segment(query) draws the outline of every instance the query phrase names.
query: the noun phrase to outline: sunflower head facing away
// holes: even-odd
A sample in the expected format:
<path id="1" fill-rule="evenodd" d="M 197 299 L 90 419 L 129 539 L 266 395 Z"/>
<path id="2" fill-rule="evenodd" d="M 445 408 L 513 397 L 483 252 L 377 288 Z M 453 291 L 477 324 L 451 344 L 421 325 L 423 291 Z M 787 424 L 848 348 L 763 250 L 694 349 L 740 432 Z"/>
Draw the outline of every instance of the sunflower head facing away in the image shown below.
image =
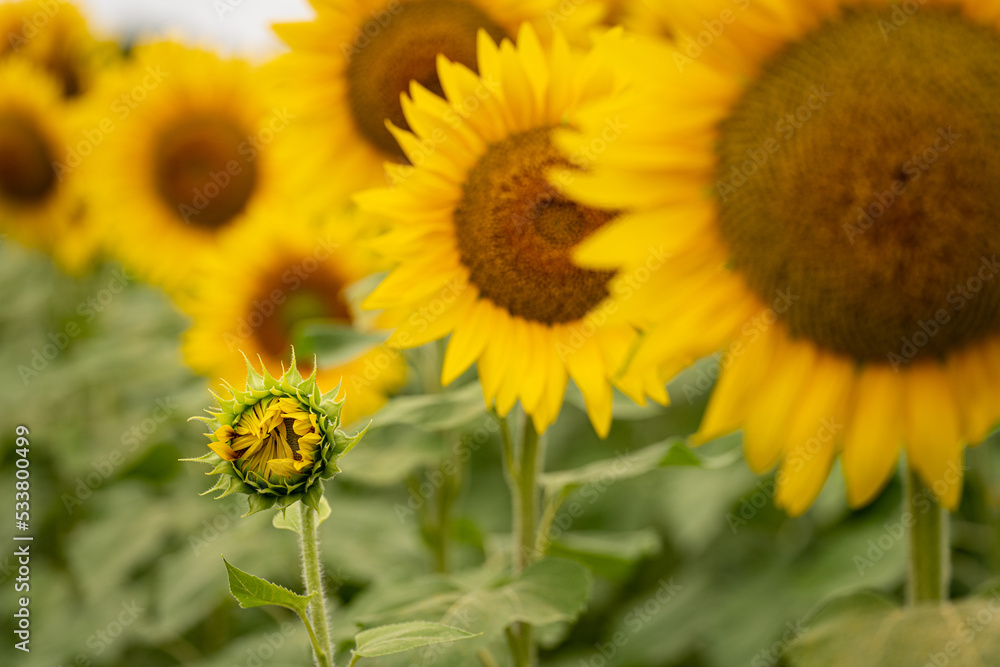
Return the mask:
<path id="1" fill-rule="evenodd" d="M 549 175 L 560 168 L 569 182 L 587 164 L 582 154 L 568 159 L 556 150 L 551 138 L 556 127 L 574 127 L 579 111 L 614 96 L 623 85 L 607 59 L 608 43 L 620 37 L 610 33 L 590 51 L 575 50 L 558 34 L 551 48 L 544 48 L 529 25 L 522 27 L 516 45 L 507 39 L 497 46 L 486 31 L 479 31 L 478 75 L 462 64 L 439 58 L 438 71 L 445 99 L 414 83 L 402 106 L 413 132 L 390 126 L 413 166 L 389 165 L 386 172 L 393 186 L 360 194 L 356 199 L 365 210 L 388 217 L 394 228 L 377 242 L 379 249 L 400 263 L 367 300 L 366 307 L 387 309 L 399 324 L 393 340 L 401 346 L 419 345 L 452 334 L 445 357 L 442 381 L 448 384 L 476 362 L 486 401 L 504 415 L 519 400 L 541 432 L 558 416 L 569 377 L 579 386 L 595 429 L 605 435 L 610 427 L 613 391 L 609 380 L 621 366 L 636 333 L 630 325 L 609 324 L 616 297 L 609 288 L 614 271 L 582 269 L 572 263 L 573 249 L 616 217 L 615 210 L 580 205 L 568 199 Z"/>
<path id="2" fill-rule="evenodd" d="M 852 506 L 867 504 L 891 478 L 902 445 L 910 465 L 948 508 L 955 508 L 961 492 L 963 445 L 982 441 L 1000 420 L 1000 150 L 1000 80 L 993 71 L 1000 58 L 1000 4 L 992 0 L 892 2 L 787 2 L 762 7 L 718 2 L 676 9 L 677 43 L 633 45 L 630 57 L 650 70 L 622 110 L 624 120 L 642 131 L 624 134 L 570 190 L 584 202 L 634 210 L 591 238 L 577 255 L 591 269 L 636 265 L 648 243 L 660 244 L 674 256 L 623 309 L 648 332 L 632 363 L 674 370 L 676 363 L 722 350 L 720 377 L 696 440 L 703 441 L 742 428 L 748 464 L 761 472 L 779 463 L 776 502 L 795 515 L 811 506 L 839 453 Z M 600 117 L 585 118 L 583 138 L 566 135 L 561 147 L 574 151 L 600 131 Z M 710 40 L 698 38 L 708 20 L 720 17 L 723 28 Z"/>
<path id="3" fill-rule="evenodd" d="M 278 378 L 271 376 L 263 365 L 259 374 L 247 361 L 248 376 L 245 390 L 230 389 L 231 398 L 218 398 L 218 409 L 210 410 L 207 418 L 197 417 L 208 426 L 211 452 L 202 457 L 190 460 L 215 466 L 209 474 L 220 478 L 208 492 L 219 491 L 218 499 L 236 493 L 248 494 L 249 514 L 276 506 L 284 508 L 299 500 L 318 511 L 323 490 L 321 482 L 339 473 L 338 460 L 358 443 L 363 433 L 351 437 L 339 430 L 342 401 L 335 400 L 339 387 L 326 394 L 321 393 L 314 374 L 304 380 L 294 364 Z"/>

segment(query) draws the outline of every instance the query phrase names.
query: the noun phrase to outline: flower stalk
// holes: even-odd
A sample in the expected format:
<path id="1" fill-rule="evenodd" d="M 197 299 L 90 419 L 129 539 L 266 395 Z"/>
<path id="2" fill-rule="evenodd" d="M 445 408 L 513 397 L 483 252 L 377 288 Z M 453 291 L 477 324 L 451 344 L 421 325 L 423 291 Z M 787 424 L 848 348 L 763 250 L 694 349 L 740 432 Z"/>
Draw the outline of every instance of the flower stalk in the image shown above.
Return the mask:
<path id="1" fill-rule="evenodd" d="M 906 511 L 909 517 L 907 579 L 906 598 L 909 605 L 930 602 L 941 602 L 947 600 L 950 577 L 950 557 L 949 516 L 945 509 L 940 505 L 931 489 L 924 484 L 915 470 L 908 469 L 905 474 Z"/>
<path id="2" fill-rule="evenodd" d="M 298 503 L 301 523 L 300 543 L 302 559 L 303 576 L 307 595 L 315 595 L 309 604 L 308 614 L 313 631 L 311 635 L 313 646 L 316 667 L 334 667 L 334 655 L 331 642 L 331 634 L 327 611 L 320 554 L 320 546 L 318 532 L 319 517 L 317 512 L 303 503 Z"/>
<path id="3" fill-rule="evenodd" d="M 522 573 L 534 560 L 538 538 L 538 502 L 540 495 L 539 479 L 544 460 L 544 439 L 540 438 L 530 417 L 525 414 L 523 433 L 519 447 L 515 452 L 506 421 L 502 419 L 502 428 L 506 474 L 512 498 L 512 524 L 513 542 L 512 567 L 514 576 Z M 519 623 L 508 630 L 507 636 L 515 664 L 519 667 L 529 667 L 536 663 L 536 651 L 531 624 Z"/>

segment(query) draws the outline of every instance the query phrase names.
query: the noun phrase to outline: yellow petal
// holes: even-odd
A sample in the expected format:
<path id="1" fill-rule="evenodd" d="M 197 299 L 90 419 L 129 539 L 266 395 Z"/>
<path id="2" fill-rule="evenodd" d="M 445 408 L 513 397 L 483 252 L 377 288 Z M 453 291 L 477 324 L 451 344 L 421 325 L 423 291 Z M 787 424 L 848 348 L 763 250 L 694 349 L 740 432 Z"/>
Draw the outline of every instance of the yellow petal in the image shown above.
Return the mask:
<path id="1" fill-rule="evenodd" d="M 910 464 L 920 475 L 925 484 L 930 487 L 943 505 L 950 510 L 956 509 L 961 493 L 963 473 L 962 462 L 963 444 L 960 440 L 959 425 L 955 400 L 944 368 L 934 360 L 914 364 L 905 371 L 906 392 L 904 409 L 907 432 L 907 450 Z"/>
<path id="2" fill-rule="evenodd" d="M 848 500 L 852 507 L 861 507 L 872 501 L 888 482 L 895 470 L 898 459 L 903 430 L 903 381 L 890 367 L 883 364 L 871 364 L 864 368 L 859 377 L 855 393 L 855 405 L 845 439 L 842 460 L 847 489 Z"/>

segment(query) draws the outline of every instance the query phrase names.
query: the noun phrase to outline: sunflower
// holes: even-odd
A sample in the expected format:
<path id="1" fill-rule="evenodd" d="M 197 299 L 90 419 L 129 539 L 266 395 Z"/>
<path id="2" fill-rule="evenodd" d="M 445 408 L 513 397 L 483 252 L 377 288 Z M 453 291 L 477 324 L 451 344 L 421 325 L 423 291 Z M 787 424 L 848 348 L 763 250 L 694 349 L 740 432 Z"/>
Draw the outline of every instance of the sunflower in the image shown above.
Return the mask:
<path id="1" fill-rule="evenodd" d="M 342 191 L 333 191 L 334 195 L 384 184 L 383 161 L 404 161 L 404 153 L 384 124 L 387 118 L 403 129 L 409 128 L 399 100 L 413 79 L 437 94 L 443 93 L 436 69 L 436 56 L 442 54 L 473 69 L 476 65 L 476 32 L 482 28 L 495 40 L 514 36 L 522 22 L 532 22 L 546 31 L 550 22 L 568 22 L 580 35 L 588 22 L 579 18 L 585 14 L 596 20 L 598 12 L 559 8 L 559 0 L 311 0 L 317 14 L 314 21 L 275 25 L 275 31 L 293 50 L 274 65 L 297 100 L 296 108 L 303 118 L 300 142 L 309 149 L 300 151 L 324 180 L 312 179 L 309 189 L 322 189 L 332 176 L 347 187 Z"/>
<path id="2" fill-rule="evenodd" d="M 190 295 L 180 300 L 182 307 L 194 320 L 184 339 L 184 353 L 189 366 L 200 373 L 237 387 L 246 378 L 246 357 L 271 367 L 288 366 L 297 325 L 314 318 L 367 330 L 375 324 L 353 308 L 349 287 L 381 268 L 375 257 L 356 243 L 351 220 L 339 219 L 315 229 L 302 223 L 274 225 L 271 216 L 261 216 L 226 234 L 208 266 L 199 276 Z M 372 347 L 336 367 L 319 369 L 316 382 L 326 392 L 341 384 L 338 400 L 348 395 L 343 411 L 345 424 L 372 413 L 385 403 L 387 395 L 404 384 L 405 364 L 400 352 L 374 342 Z M 299 370 L 306 375 L 312 371 L 299 354 Z M 281 214 L 283 221 L 289 217 L 287 212 Z"/>
<path id="3" fill-rule="evenodd" d="M 96 246 L 97 233 L 85 218 L 76 178 L 69 167 L 71 126 L 59 104 L 59 91 L 54 81 L 37 68 L 22 60 L 0 60 L 0 229 L 21 243 L 50 252 L 66 270 L 76 271 L 92 256 Z"/>
<path id="4" fill-rule="evenodd" d="M 88 125 L 91 134 L 103 140 L 96 159 L 85 161 L 89 186 L 108 232 L 110 250 L 141 278 L 173 290 L 183 287 L 202 257 L 216 246 L 220 232 L 237 224 L 271 202 L 286 200 L 297 161 L 279 159 L 277 153 L 294 116 L 274 96 L 260 70 L 241 60 L 227 60 L 208 52 L 167 43 L 138 47 L 128 67 L 109 76 L 94 97 Z"/>
<path id="5" fill-rule="evenodd" d="M 85 20 L 76 7 L 65 0 L 23 0 L 0 4 L 0 60 L 10 58 L 23 58 L 43 69 L 58 82 L 61 96 L 65 99 L 76 98 L 90 90 L 99 69 L 117 56 L 117 47 L 111 42 L 98 41 L 90 34 Z"/>
<path id="6" fill-rule="evenodd" d="M 613 392 L 607 378 L 621 365 L 636 334 L 631 325 L 604 326 L 616 302 L 607 285 L 615 272 L 580 270 L 569 261 L 575 245 L 616 216 L 614 211 L 579 206 L 566 199 L 548 179 L 549 169 L 570 165 L 556 150 L 550 138 L 555 127 L 573 125 L 580 108 L 617 93 L 623 83 L 605 63 L 607 43 L 620 37 L 610 32 L 589 53 L 575 50 L 558 34 L 550 49 L 544 49 L 530 25 L 520 29 L 517 46 L 505 39 L 498 48 L 486 31 L 478 33 L 478 77 L 465 65 L 439 58 L 438 71 L 446 100 L 415 83 L 402 105 L 412 132 L 391 128 L 413 166 L 387 164 L 387 174 L 394 187 L 370 190 L 355 197 L 364 210 L 388 217 L 394 228 L 376 242 L 378 248 L 400 264 L 367 299 L 365 307 L 382 308 L 400 324 L 392 340 L 402 346 L 417 346 L 452 334 L 445 355 L 442 382 L 448 385 L 476 361 L 486 401 L 505 415 L 519 399 L 540 433 L 557 417 L 570 376 L 583 393 L 591 420 L 599 434 L 606 434 L 610 426 Z"/>
<path id="7" fill-rule="evenodd" d="M 954 509 L 960 499 L 964 445 L 984 440 L 1000 418 L 1000 227 L 996 211 L 1000 209 L 1000 80 L 993 71 L 1000 58 L 1000 1 L 898 3 L 779 0 L 738 6 L 722 0 L 677 8 L 678 47 L 641 41 L 620 54 L 647 70 L 620 109 L 600 108 L 583 120 L 585 133 L 560 137 L 562 149 L 572 152 L 597 133 L 604 116 L 618 111 L 634 130 L 606 149 L 592 171 L 571 184 L 572 195 L 587 204 L 633 209 L 589 239 L 576 258 L 594 271 L 635 265 L 648 244 L 660 245 L 673 256 L 621 310 L 622 317 L 647 329 L 632 365 L 676 371 L 676 365 L 721 350 L 720 376 L 695 442 L 703 442 L 742 428 L 747 462 L 760 473 L 778 464 L 776 502 L 794 516 L 811 506 L 839 454 L 852 507 L 869 503 L 892 477 L 902 447 L 909 465 L 947 508 Z"/>

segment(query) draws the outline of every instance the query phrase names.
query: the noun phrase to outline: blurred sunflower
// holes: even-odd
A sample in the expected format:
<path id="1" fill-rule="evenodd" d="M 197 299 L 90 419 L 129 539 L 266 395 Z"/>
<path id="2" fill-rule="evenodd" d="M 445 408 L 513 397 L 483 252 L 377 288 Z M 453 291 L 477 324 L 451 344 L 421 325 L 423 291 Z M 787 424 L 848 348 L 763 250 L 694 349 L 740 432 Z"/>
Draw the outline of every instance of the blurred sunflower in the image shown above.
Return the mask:
<path id="1" fill-rule="evenodd" d="M 589 52 L 575 51 L 557 34 L 551 49 L 544 50 L 531 26 L 523 25 L 516 46 L 506 39 L 498 48 L 486 31 L 478 33 L 479 78 L 464 65 L 439 58 L 438 71 L 447 100 L 414 83 L 402 107 L 413 133 L 395 127 L 391 130 L 414 166 L 386 165 L 393 187 L 364 192 L 355 197 L 364 210 L 389 217 L 395 228 L 376 243 L 380 250 L 401 263 L 368 298 L 365 307 L 384 308 L 401 323 L 393 338 L 402 346 L 415 346 L 452 334 L 444 360 L 442 383 L 450 383 L 476 361 L 486 400 L 505 415 L 518 399 L 542 432 L 559 414 L 569 374 L 582 391 L 595 429 L 604 436 L 610 427 L 613 391 L 607 379 L 622 364 L 636 333 L 630 326 L 604 327 L 607 313 L 616 307 L 607 286 L 614 272 L 581 270 L 570 262 L 571 251 L 579 242 L 616 216 L 613 211 L 583 207 L 568 200 L 547 180 L 549 169 L 570 164 L 558 154 L 550 139 L 554 127 L 574 125 L 576 115 L 583 106 L 616 94 L 622 85 L 605 61 L 606 41 L 617 41 L 618 34 L 609 34 Z"/>
<path id="2" fill-rule="evenodd" d="M 83 17 L 75 6 L 64 0 L 23 0 L 0 4 L 0 60 L 10 58 L 23 58 L 43 69 L 59 83 L 61 97 L 68 99 L 76 98 L 91 89 L 99 69 L 115 58 L 119 52 L 113 42 L 96 40 L 91 34 Z"/>
<path id="3" fill-rule="evenodd" d="M 70 124 L 59 104 L 59 91 L 54 81 L 39 69 L 22 60 L 0 60 L 0 228 L 18 242 L 50 252 L 66 270 L 76 271 L 93 255 L 97 241 L 96 233 L 85 217 L 76 179 L 68 165 Z"/>
<path id="4" fill-rule="evenodd" d="M 227 234 L 206 271 L 198 277 L 191 296 L 180 303 L 194 320 L 182 344 L 186 360 L 195 371 L 238 387 L 246 378 L 246 357 L 256 362 L 259 357 L 267 367 L 287 366 L 291 360 L 291 347 L 298 324 L 316 319 L 366 330 L 372 325 L 354 311 L 347 288 L 381 268 L 376 259 L 356 243 L 351 221 L 337 220 L 316 229 L 300 223 L 274 225 L 271 217 L 261 215 Z M 342 410 L 345 424 L 371 414 L 384 404 L 388 394 L 402 386 L 405 376 L 405 363 L 400 352 L 377 344 L 341 365 L 318 371 L 317 382 L 326 392 L 343 383 L 338 401 L 347 393 L 351 396 Z M 309 376 L 312 366 L 299 355 L 298 371 Z M 237 279 L 230 259 L 240 257 Z"/>
<path id="5" fill-rule="evenodd" d="M 136 48 L 129 66 L 109 75 L 96 96 L 89 124 L 106 139 L 97 159 L 88 161 L 88 182 L 98 209 L 105 218 L 110 250 L 139 277 L 172 290 L 181 288 L 205 254 L 215 248 L 220 232 L 237 224 L 271 202 L 285 200 L 289 193 L 287 184 L 298 165 L 294 160 L 278 159 L 277 150 L 293 117 L 271 93 L 270 87 L 260 70 L 241 60 L 227 60 L 208 52 L 166 42 Z"/>
<path id="6" fill-rule="evenodd" d="M 436 94 L 443 94 L 435 64 L 439 53 L 474 70 L 476 66 L 476 31 L 485 30 L 495 41 L 514 36 L 522 22 L 533 21 L 544 28 L 556 13 L 557 0 L 312 0 L 317 15 L 314 21 L 275 25 L 274 30 L 292 49 L 292 53 L 275 62 L 281 77 L 291 84 L 287 92 L 297 98 L 296 107 L 303 116 L 302 139 L 310 148 L 301 155 L 314 161 L 314 173 L 323 174 L 324 182 L 332 172 L 347 192 L 384 183 L 383 161 L 405 161 L 404 153 L 384 124 L 387 118 L 399 127 L 408 128 L 399 100 L 412 79 Z M 589 14 L 596 18 L 596 12 L 573 12 L 573 26 L 581 25 L 575 14 Z M 323 188 L 323 182 L 314 179 L 312 187 Z"/>
<path id="7" fill-rule="evenodd" d="M 963 444 L 981 441 L 1000 419 L 1000 219 L 1000 106 L 1000 76 L 1000 1 L 928 2 L 924 3 L 781 1 L 748 7 L 699 50 L 643 43 L 622 54 L 648 72 L 631 97 L 586 116 L 582 138 L 568 134 L 559 140 L 566 151 L 577 150 L 599 132 L 607 113 L 618 113 L 634 129 L 609 146 L 592 171 L 571 184 L 571 193 L 589 205 L 628 208 L 634 211 L 592 236 L 576 256 L 593 271 L 636 265 L 647 245 L 659 245 L 674 256 L 623 309 L 624 316 L 649 329 L 632 363 L 640 367 L 665 365 L 668 376 L 678 363 L 724 349 L 721 374 L 696 440 L 705 441 L 742 427 L 748 464 L 760 473 L 780 462 L 776 502 L 794 516 L 810 507 L 840 453 L 851 505 L 860 507 L 874 498 L 892 476 L 902 445 L 912 468 L 948 509 L 955 509 L 961 493 Z M 682 45 L 731 3 L 719 1 L 675 7 Z"/>

